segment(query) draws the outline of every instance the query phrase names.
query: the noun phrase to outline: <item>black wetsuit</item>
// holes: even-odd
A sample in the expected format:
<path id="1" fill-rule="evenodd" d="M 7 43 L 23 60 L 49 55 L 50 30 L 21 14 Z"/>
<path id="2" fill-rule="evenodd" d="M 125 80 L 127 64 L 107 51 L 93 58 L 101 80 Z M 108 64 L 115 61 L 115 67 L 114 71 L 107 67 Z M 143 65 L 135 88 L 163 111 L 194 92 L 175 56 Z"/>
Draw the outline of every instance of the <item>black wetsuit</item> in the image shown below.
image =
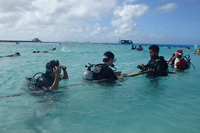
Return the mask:
<path id="1" fill-rule="evenodd" d="M 50 87 L 51 87 L 54 81 L 54 78 L 46 74 L 42 74 L 41 76 L 36 79 L 36 83 L 35 86 L 39 88 L 44 88 L 44 87 L 48 89 Z"/>
<path id="2" fill-rule="evenodd" d="M 106 79 L 111 80 L 117 80 L 118 79 L 113 70 L 109 67 L 107 66 L 109 65 L 103 64 L 97 64 L 93 70 L 92 69 L 93 73 L 93 79 L 96 80 Z"/>
<path id="3" fill-rule="evenodd" d="M 149 69 L 154 69 L 154 71 L 148 73 L 148 75 L 155 76 L 167 76 L 168 65 L 163 56 L 158 56 L 160 57 L 152 58 L 151 58 L 147 65 L 144 66 Z"/>

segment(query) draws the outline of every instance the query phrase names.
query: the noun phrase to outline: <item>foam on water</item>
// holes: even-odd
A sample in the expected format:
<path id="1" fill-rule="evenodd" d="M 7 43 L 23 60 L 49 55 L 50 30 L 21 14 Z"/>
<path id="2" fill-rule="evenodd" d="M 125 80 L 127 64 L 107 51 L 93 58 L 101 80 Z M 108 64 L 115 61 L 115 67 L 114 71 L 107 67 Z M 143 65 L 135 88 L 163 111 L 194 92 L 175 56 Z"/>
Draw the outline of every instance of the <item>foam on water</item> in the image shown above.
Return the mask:
<path id="1" fill-rule="evenodd" d="M 189 132 L 196 133 L 200 132 L 200 119 L 199 115 L 200 109 L 199 103 L 200 99 L 199 80 L 200 72 L 199 55 L 194 55 L 194 49 L 188 50 L 174 47 L 169 49 L 160 46 L 160 54 L 167 59 L 171 57 L 172 53 L 179 49 L 182 49 L 185 55 L 190 53 L 192 61 L 196 68 L 196 72 L 192 67 L 186 70 L 191 72 L 185 73 L 170 74 L 166 77 L 150 77 L 143 75 L 128 78 L 124 81 L 120 82 L 115 85 L 101 85 L 94 83 L 82 84 L 65 88 L 61 88 L 55 92 L 42 95 L 32 95 L 26 94 L 19 96 L 1 98 L 0 105 L 0 132 L 27 132 L 31 133 L 40 132 L 56 132 L 61 133 L 65 132 L 72 133 L 76 132 L 87 133 L 100 133 L 104 132 L 109 133 L 133 133 L 146 132 L 150 133 Z M 8 58 L 0 58 L 1 62 L 0 68 L 1 72 L 0 81 L 0 96 L 5 96 L 25 92 L 23 89 L 27 88 L 25 77 L 31 77 L 38 72 L 44 72 L 46 63 L 53 59 L 58 59 L 62 65 L 66 65 L 69 76 L 69 80 L 62 80 L 59 86 L 66 86 L 85 82 L 82 77 L 88 63 L 92 63 L 96 64 L 102 62 L 103 53 L 107 51 L 112 51 L 115 55 L 117 59 L 115 66 L 123 72 L 138 72 L 137 65 L 142 63 L 146 64 L 149 59 L 148 46 L 144 46 L 144 51 L 137 51 L 131 50 L 131 45 L 108 45 L 86 44 L 77 44 L 59 45 L 59 43 L 21 43 L 17 45 L 10 43 L 0 43 L 1 51 L 1 55 L 5 55 L 12 54 L 16 52 L 20 52 L 21 56 Z M 46 51 L 50 50 L 56 46 L 56 50 L 50 53 L 39 53 L 37 54 L 31 53 L 35 50 Z"/>

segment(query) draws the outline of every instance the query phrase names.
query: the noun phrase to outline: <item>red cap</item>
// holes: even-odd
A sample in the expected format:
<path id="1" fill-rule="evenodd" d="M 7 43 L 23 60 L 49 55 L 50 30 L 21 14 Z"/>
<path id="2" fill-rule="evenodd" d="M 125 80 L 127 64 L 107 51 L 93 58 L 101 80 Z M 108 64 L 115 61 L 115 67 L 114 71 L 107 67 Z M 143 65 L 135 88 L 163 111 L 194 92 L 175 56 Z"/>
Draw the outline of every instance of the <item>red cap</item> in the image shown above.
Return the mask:
<path id="1" fill-rule="evenodd" d="M 178 50 L 174 53 L 177 53 L 179 55 L 183 55 L 183 54 L 182 50 Z"/>

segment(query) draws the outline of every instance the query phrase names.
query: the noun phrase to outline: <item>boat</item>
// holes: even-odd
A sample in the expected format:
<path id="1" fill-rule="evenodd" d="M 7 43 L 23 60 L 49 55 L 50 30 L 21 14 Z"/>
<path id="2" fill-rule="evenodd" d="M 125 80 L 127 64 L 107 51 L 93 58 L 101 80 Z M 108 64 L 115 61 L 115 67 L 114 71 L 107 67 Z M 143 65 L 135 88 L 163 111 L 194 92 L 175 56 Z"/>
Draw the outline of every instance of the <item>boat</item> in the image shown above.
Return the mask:
<path id="1" fill-rule="evenodd" d="M 122 44 L 133 44 L 133 41 L 131 40 L 120 40 L 119 43 Z"/>
<path id="2" fill-rule="evenodd" d="M 197 49 L 198 47 L 196 43 L 194 46 L 194 49 Z"/>

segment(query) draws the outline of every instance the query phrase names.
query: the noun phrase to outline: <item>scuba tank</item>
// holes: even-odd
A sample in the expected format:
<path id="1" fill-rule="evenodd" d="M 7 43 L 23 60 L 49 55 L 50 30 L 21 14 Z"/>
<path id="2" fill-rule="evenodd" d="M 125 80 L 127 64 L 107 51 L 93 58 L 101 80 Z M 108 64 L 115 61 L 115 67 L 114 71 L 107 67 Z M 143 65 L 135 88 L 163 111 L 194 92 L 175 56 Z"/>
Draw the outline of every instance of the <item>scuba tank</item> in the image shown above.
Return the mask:
<path id="1" fill-rule="evenodd" d="M 33 77 L 28 78 L 27 76 L 26 79 L 29 84 L 30 84 L 34 85 L 38 82 L 39 78 L 35 79 L 35 76 L 39 74 L 44 74 L 41 72 L 36 73 Z"/>
<path id="2" fill-rule="evenodd" d="M 195 70 L 195 66 L 190 62 L 191 59 L 189 54 L 188 54 L 184 56 L 184 58 L 187 62 L 187 67 L 190 68 L 191 64 Z"/>
<path id="3" fill-rule="evenodd" d="M 91 69 L 91 68 L 97 66 L 94 64 L 87 63 L 90 65 L 86 65 L 84 66 L 88 69 L 84 72 L 83 78 L 87 80 L 93 80 L 93 77 L 94 73 Z M 112 70 L 114 71 L 118 70 L 117 69 L 113 63 L 111 67 L 112 67 L 116 70 Z"/>
<path id="4" fill-rule="evenodd" d="M 187 67 L 190 68 L 191 64 L 190 59 L 191 61 L 190 56 L 189 54 L 182 57 L 187 61 Z"/>
<path id="5" fill-rule="evenodd" d="M 91 68 L 95 66 L 94 64 L 87 63 L 90 65 L 87 66 L 86 64 L 85 67 L 88 68 L 84 73 L 83 78 L 87 80 L 93 80 L 93 71 L 92 73 Z"/>

